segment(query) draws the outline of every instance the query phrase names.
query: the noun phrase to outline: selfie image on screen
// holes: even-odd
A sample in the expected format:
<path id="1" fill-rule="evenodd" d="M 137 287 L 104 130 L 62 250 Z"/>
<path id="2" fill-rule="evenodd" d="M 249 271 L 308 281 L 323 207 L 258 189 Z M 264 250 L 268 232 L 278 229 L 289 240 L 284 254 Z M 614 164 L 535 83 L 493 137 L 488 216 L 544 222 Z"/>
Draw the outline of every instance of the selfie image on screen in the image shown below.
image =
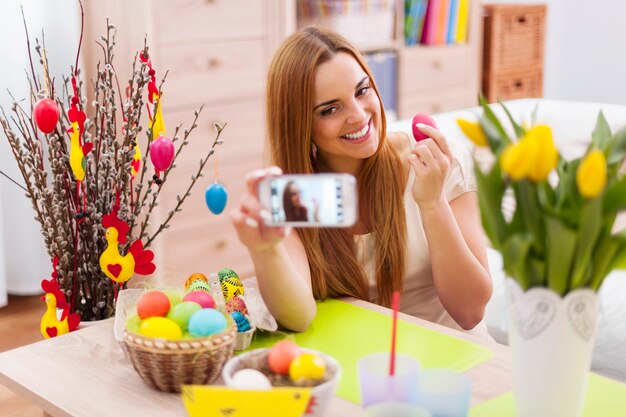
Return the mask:
<path id="1" fill-rule="evenodd" d="M 343 212 L 341 190 L 341 183 L 333 178 L 310 178 L 300 181 L 292 179 L 277 178 L 270 180 L 272 218 L 275 223 L 285 222 L 303 222 L 329 224 L 340 223 L 343 219 Z"/>

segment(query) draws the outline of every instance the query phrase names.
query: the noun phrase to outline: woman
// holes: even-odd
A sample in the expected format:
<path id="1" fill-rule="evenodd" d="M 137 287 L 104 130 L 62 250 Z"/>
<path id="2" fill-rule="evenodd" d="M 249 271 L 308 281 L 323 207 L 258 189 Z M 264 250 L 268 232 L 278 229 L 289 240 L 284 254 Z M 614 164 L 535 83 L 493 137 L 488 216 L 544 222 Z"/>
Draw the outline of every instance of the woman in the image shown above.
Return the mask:
<path id="1" fill-rule="evenodd" d="M 492 290 L 471 165 L 467 152 L 455 156 L 442 133 L 424 124 L 419 127 L 430 138 L 416 144 L 404 133 L 387 134 L 384 111 L 372 76 L 359 52 L 341 36 L 323 29 L 310 27 L 296 33 L 287 39 L 276 53 L 269 71 L 267 90 L 267 121 L 273 167 L 250 174 L 247 179 L 248 191 L 231 217 L 240 239 L 250 251 L 261 293 L 270 311 L 284 327 L 304 332 L 316 314 L 315 299 L 342 296 L 351 296 L 389 306 L 393 289 L 403 290 L 401 311 L 455 328 L 486 335 L 486 328 L 482 320 Z M 269 228 L 261 220 L 270 214 L 258 202 L 256 188 L 260 178 L 285 173 L 348 172 L 357 178 L 359 190 L 359 219 L 352 229 L 323 228 L 298 230 L 292 234 L 288 228 Z"/>
<path id="2" fill-rule="evenodd" d="M 304 222 L 308 221 L 308 209 L 302 204 L 301 197 L 301 191 L 295 182 L 291 181 L 285 185 L 283 193 L 283 205 L 286 221 L 299 221 Z"/>

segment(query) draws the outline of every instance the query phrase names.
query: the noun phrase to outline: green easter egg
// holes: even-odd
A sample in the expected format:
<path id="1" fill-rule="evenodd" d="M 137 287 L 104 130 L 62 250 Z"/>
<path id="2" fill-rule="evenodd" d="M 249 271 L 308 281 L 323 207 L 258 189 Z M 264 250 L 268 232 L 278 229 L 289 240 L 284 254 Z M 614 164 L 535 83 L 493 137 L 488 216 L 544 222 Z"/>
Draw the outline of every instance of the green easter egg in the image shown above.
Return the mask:
<path id="1" fill-rule="evenodd" d="M 164 292 L 170 300 L 171 307 L 182 302 L 183 295 L 180 291 L 176 290 L 166 290 L 162 292 Z"/>
<path id="2" fill-rule="evenodd" d="M 140 332 L 141 320 L 137 314 L 134 314 L 127 319 L 126 327 L 127 331 L 132 332 L 130 333 L 140 334 Z"/>
<path id="3" fill-rule="evenodd" d="M 210 285 L 204 281 L 199 279 L 192 282 L 187 290 L 187 294 L 188 293 L 195 291 L 204 291 L 208 293 L 211 293 Z"/>
<path id="4" fill-rule="evenodd" d="M 185 301 L 175 305 L 170 311 L 167 316 L 167 318 L 175 322 L 183 331 L 187 331 L 187 325 L 190 317 L 197 311 L 203 309 L 200 305 L 194 302 L 189 301 Z"/>
<path id="5" fill-rule="evenodd" d="M 239 278 L 238 274 L 233 270 L 229 268 L 224 268 L 218 272 L 218 276 L 221 283 L 224 279 L 231 277 Z"/>

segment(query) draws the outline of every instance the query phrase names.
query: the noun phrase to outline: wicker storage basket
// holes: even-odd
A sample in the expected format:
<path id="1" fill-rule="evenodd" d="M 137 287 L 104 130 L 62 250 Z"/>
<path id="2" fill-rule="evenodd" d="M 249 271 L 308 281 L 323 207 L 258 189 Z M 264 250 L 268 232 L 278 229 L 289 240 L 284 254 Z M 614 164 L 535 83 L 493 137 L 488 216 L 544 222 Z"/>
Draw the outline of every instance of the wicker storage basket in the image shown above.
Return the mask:
<path id="1" fill-rule="evenodd" d="M 236 326 L 232 320 L 228 318 L 228 329 L 221 333 L 207 337 L 180 341 L 170 341 L 144 337 L 124 330 L 122 346 L 131 361 L 135 369 L 147 384 L 159 390 L 169 392 L 181 392 L 181 384 L 210 384 L 219 376 L 225 362 L 232 356 L 235 342 Z"/>
<path id="2" fill-rule="evenodd" d="M 532 5 L 494 4 L 485 6 L 484 31 L 484 70 L 496 73 L 511 71 L 519 71 L 523 69 L 542 69 L 544 58 L 546 5 Z"/>

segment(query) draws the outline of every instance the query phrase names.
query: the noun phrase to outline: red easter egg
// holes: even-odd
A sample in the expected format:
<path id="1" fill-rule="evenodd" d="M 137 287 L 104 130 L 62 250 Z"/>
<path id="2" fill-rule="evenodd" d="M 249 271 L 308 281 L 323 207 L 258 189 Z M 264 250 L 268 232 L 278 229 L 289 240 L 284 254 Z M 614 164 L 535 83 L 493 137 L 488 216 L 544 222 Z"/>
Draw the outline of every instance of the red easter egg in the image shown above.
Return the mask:
<path id="1" fill-rule="evenodd" d="M 161 171 L 167 170 L 173 162 L 175 150 L 173 142 L 170 139 L 163 136 L 160 136 L 150 144 L 150 158 L 156 170 Z"/>
<path id="2" fill-rule="evenodd" d="M 184 296 L 183 301 L 188 301 L 195 302 L 204 308 L 215 308 L 215 302 L 213 298 L 210 294 L 205 291 L 197 290 L 198 291 L 193 291 L 189 293 Z"/>
<path id="3" fill-rule="evenodd" d="M 436 122 L 432 117 L 427 114 L 423 113 L 418 113 L 420 114 L 415 115 L 412 121 L 412 131 L 414 139 L 418 142 L 429 137 L 423 133 L 416 125 L 419 123 L 428 125 L 434 128 L 437 128 Z"/>
<path id="4" fill-rule="evenodd" d="M 270 370 L 276 374 L 289 375 L 289 369 L 292 361 L 301 354 L 301 349 L 294 341 L 288 340 L 282 340 L 274 345 L 270 350 L 268 354 L 268 365 Z"/>
<path id="5" fill-rule="evenodd" d="M 56 103 L 51 99 L 47 98 L 43 98 L 36 103 L 33 109 L 33 117 L 37 126 L 43 133 L 48 134 L 54 131 L 59 119 L 59 111 Z"/>
<path id="6" fill-rule="evenodd" d="M 142 295 L 139 299 L 137 305 L 137 314 L 142 319 L 159 316 L 162 317 L 166 317 L 170 309 L 170 300 L 165 293 L 158 291 L 151 291 Z"/>

